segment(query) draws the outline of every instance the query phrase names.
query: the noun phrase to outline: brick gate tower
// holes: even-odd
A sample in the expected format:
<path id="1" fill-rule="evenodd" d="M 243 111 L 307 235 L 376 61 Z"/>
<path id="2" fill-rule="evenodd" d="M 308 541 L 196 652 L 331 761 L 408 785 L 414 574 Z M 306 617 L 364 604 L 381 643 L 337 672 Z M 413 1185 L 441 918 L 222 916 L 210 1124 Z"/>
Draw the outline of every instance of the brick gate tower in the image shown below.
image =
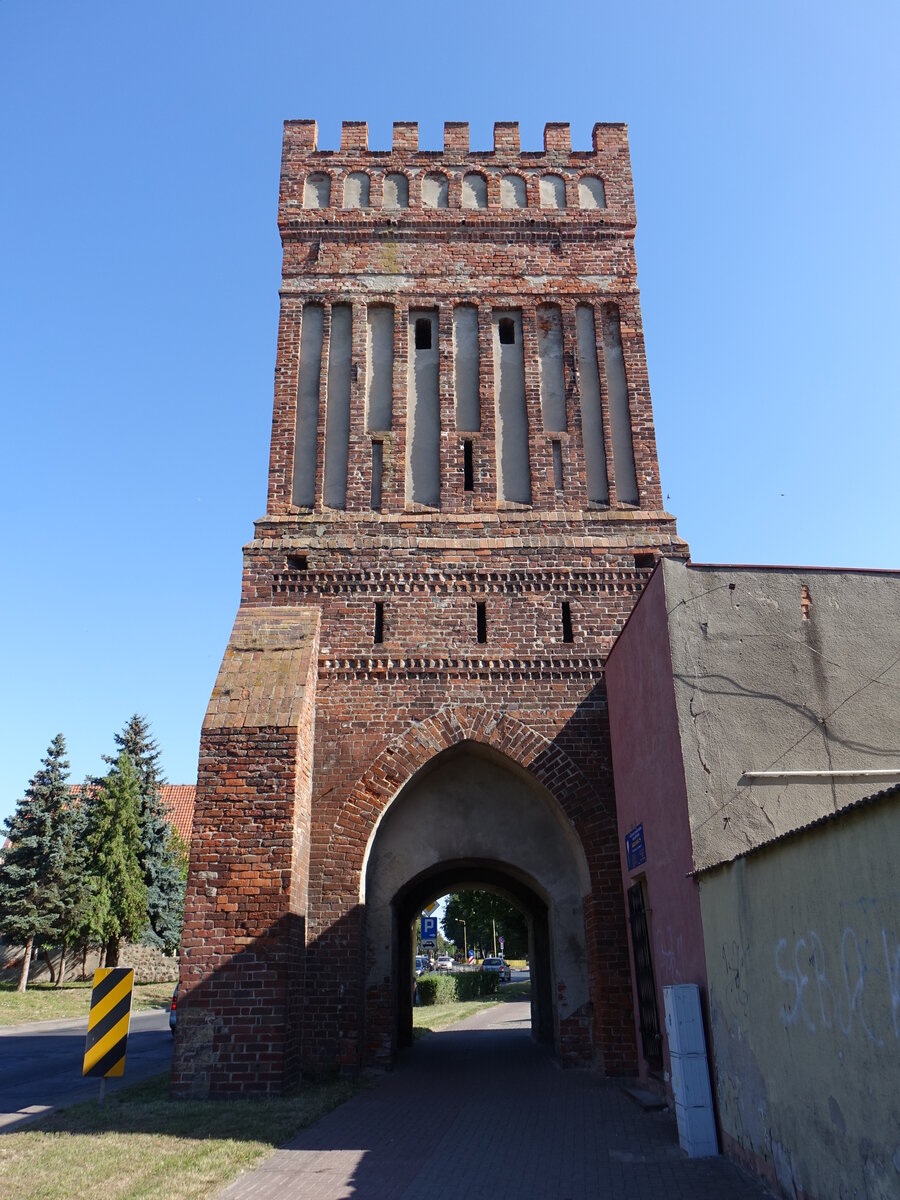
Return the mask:
<path id="1" fill-rule="evenodd" d="M 410 923 L 427 900 L 467 884 L 497 890 L 523 909 L 530 929 L 534 1035 L 552 1042 L 562 1059 L 619 1074 L 634 1067 L 633 1025 L 602 663 L 658 556 L 687 554 L 662 503 L 636 281 L 634 199 L 625 126 L 598 123 L 590 151 L 572 151 L 568 124 L 546 125 L 543 151 L 522 152 L 516 123 L 496 124 L 492 151 L 470 151 L 467 124 L 447 123 L 442 152 L 419 150 L 416 124 L 395 123 L 391 150 L 369 150 L 365 123 L 344 123 L 339 150 L 319 150 L 314 121 L 285 125 L 279 208 L 283 269 L 267 511 L 245 551 L 242 602 L 204 721 L 185 920 L 173 1088 L 181 1095 L 275 1092 L 295 1084 L 301 1072 L 386 1064 L 410 1037 Z"/>

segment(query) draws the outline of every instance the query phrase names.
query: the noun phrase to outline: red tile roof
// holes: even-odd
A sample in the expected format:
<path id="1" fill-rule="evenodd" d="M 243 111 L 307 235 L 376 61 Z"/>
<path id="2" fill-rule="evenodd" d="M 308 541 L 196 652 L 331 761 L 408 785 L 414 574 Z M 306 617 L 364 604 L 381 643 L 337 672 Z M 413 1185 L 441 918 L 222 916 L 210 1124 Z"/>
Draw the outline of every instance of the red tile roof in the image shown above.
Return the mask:
<path id="1" fill-rule="evenodd" d="M 170 822 L 189 846 L 191 838 L 196 789 L 195 785 L 164 785 L 161 790 L 163 802 L 169 807 Z"/>
<path id="2" fill-rule="evenodd" d="M 191 838 L 196 789 L 194 785 L 172 785 L 166 784 L 161 787 L 161 797 L 167 809 L 170 822 L 189 846 Z M 79 795 L 84 785 L 76 784 L 70 786 L 69 790 L 74 795 Z"/>

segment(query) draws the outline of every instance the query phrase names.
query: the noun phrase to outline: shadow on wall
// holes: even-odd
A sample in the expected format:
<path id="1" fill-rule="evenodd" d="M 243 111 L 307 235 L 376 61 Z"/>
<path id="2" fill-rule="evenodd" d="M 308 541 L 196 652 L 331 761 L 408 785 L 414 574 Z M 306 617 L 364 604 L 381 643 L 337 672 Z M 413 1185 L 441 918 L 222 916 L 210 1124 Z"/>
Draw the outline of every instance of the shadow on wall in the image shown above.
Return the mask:
<path id="1" fill-rule="evenodd" d="M 288 914 L 260 930 L 258 896 L 224 894 L 218 896 L 237 936 L 227 945 L 237 953 L 215 950 L 216 928 L 208 915 L 202 961 L 187 951 L 183 960 L 172 1090 L 174 1096 L 278 1095 L 295 1087 L 303 1074 L 355 1073 L 363 1065 L 384 1061 L 385 1039 L 403 1041 L 393 980 L 400 963 L 370 978 L 363 902 L 356 902 L 306 945 L 304 915 Z M 445 706 L 425 722 L 409 727 L 394 761 L 408 763 L 409 776 L 400 790 L 445 749 L 471 747 L 486 754 L 506 755 L 511 769 L 531 777 L 559 803 L 560 819 L 583 851 L 589 883 L 577 901 L 584 934 L 564 952 L 581 958 L 586 976 L 585 1002 L 579 998 L 560 1027 L 558 1049 L 565 1060 L 576 1047 L 585 1047 L 595 1066 L 610 1076 L 634 1073 L 635 1046 L 625 914 L 622 897 L 605 691 L 602 681 L 591 688 L 550 740 L 505 712 Z M 421 874 L 413 865 L 381 902 L 388 903 Z M 317 911 L 344 904 L 342 895 L 329 885 Z M 385 810 L 390 795 L 364 794 L 373 815 Z M 547 1033 L 547 997 L 540 997 L 539 1032 Z M 442 853 L 442 867 L 464 856 Z M 330 847 L 318 848 L 323 861 L 329 861 Z M 348 813 L 355 803 L 353 791 L 346 798 Z M 380 759 L 373 760 L 371 772 L 378 777 Z M 367 838 L 371 838 L 375 815 L 369 817 Z M 595 669 L 593 662 L 584 662 L 585 676 Z M 563 996 L 553 994 L 551 1004 L 562 1004 Z M 415 747 L 429 749 L 416 760 Z M 492 854 L 493 861 L 503 863 L 503 854 Z M 251 928 L 258 936 L 239 936 Z"/>

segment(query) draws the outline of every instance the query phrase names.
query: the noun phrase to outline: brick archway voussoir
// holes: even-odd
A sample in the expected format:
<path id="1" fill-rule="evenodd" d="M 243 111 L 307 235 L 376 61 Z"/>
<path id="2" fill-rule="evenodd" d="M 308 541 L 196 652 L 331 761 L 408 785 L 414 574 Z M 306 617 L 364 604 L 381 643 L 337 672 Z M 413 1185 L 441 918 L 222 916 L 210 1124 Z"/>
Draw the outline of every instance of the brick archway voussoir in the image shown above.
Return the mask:
<path id="1" fill-rule="evenodd" d="M 448 703 L 432 715 L 408 727 L 385 747 L 349 792 L 336 822 L 328 846 L 327 859 L 339 857 L 349 865 L 354 881 L 354 891 L 358 888 L 366 853 L 373 831 L 389 805 L 418 771 L 441 752 L 468 741 L 490 747 L 527 771 L 553 795 L 573 825 L 594 792 L 589 781 L 572 759 L 556 744 L 509 714 L 480 706 Z"/>

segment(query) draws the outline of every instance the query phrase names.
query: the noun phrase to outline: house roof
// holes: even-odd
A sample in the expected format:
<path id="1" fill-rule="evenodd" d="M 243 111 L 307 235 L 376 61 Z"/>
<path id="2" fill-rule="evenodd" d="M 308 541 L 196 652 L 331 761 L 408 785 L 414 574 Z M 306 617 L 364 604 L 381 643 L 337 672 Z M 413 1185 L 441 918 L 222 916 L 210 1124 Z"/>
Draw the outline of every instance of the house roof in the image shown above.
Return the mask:
<path id="1" fill-rule="evenodd" d="M 185 842 L 189 845 L 191 839 L 196 790 L 195 785 L 172 785 L 166 784 L 161 787 L 161 797 L 167 809 L 170 822 Z M 77 797 L 83 790 L 84 784 L 69 785 L 69 793 Z M 0 849 L 5 850 L 10 845 L 7 837 Z"/>
<path id="2" fill-rule="evenodd" d="M 172 824 L 185 842 L 189 844 L 191 839 L 196 790 L 195 785 L 167 785 L 162 786 L 162 800 L 169 806 L 170 819 Z"/>
<path id="3" fill-rule="evenodd" d="M 162 800 L 167 809 L 170 822 L 188 845 L 191 839 L 196 789 L 195 785 L 177 785 L 163 784 L 160 789 Z M 76 796 L 82 792 L 84 784 L 70 785 L 69 791 Z"/>

